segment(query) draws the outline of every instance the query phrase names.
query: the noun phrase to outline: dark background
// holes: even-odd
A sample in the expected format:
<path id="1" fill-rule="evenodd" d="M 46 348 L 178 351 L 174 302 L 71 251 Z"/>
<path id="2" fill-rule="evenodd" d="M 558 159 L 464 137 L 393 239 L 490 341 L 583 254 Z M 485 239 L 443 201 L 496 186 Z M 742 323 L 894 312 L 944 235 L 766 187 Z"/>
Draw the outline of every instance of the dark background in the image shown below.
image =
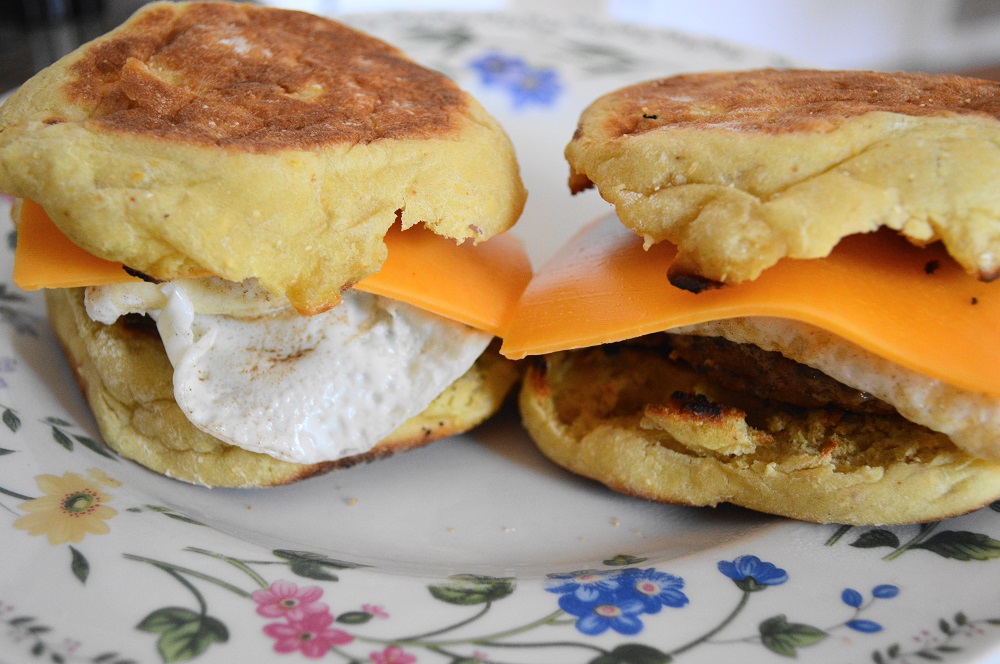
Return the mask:
<path id="1" fill-rule="evenodd" d="M 17 86 L 36 72 L 80 45 L 114 28 L 148 0 L 0 0 L 0 93 Z M 992 25 L 1000 26 L 1000 0 L 954 0 L 953 26 L 942 26 L 942 32 L 962 26 L 990 30 Z M 898 69 L 921 69 L 927 71 L 954 71 L 1000 80 L 1000 48 L 995 59 L 987 52 L 967 62 L 938 67 L 926 63 L 910 66 L 905 63 L 872 63 L 870 68 L 883 69 L 886 64 Z M 543 9 L 559 8 L 559 3 L 553 3 Z M 821 31 L 823 26 L 810 26 Z M 919 7 L 920 0 L 911 0 Z M 871 0 L 875 2 L 886 2 L 890 0 Z"/>

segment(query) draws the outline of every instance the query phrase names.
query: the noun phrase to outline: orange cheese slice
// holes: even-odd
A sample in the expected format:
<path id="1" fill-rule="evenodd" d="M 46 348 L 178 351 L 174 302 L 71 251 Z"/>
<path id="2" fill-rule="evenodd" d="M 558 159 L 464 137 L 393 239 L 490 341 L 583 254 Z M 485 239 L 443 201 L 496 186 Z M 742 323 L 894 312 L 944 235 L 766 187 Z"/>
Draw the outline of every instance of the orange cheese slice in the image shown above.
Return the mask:
<path id="1" fill-rule="evenodd" d="M 503 342 L 501 353 L 512 358 L 608 343 L 686 325 L 743 316 L 774 316 L 816 325 L 895 363 L 963 389 L 1000 397 L 1000 284 L 986 284 L 968 275 L 940 247 L 917 248 L 889 231 L 845 238 L 827 259 L 784 260 L 763 273 L 757 280 L 695 294 L 670 286 L 666 274 L 676 252 L 672 245 L 661 243 L 644 252 L 641 239 L 609 215 L 583 229 L 548 262 L 525 290 Z"/>
<path id="2" fill-rule="evenodd" d="M 380 272 L 361 281 L 354 287 L 367 292 L 393 298 L 496 335 L 501 335 L 512 315 L 519 297 L 532 275 L 530 262 L 520 242 L 511 236 L 499 236 L 478 245 L 467 243 L 459 245 L 419 226 L 403 231 L 394 226 L 385 237 L 389 255 Z M 22 206 L 14 266 L 14 281 L 21 289 L 66 288 L 117 283 L 137 280 L 126 272 L 121 264 L 95 257 L 70 241 L 51 220 L 39 204 L 25 199 Z"/>
<path id="3" fill-rule="evenodd" d="M 394 225 L 385 238 L 389 254 L 380 271 L 355 284 L 356 289 L 398 300 L 502 337 L 522 292 L 532 278 L 532 266 L 521 242 L 511 235 L 500 235 L 476 246 L 467 242 L 459 245 L 420 226 L 404 230 Z"/>
<path id="4" fill-rule="evenodd" d="M 126 272 L 121 264 L 103 259 L 93 255 L 76 245 L 60 231 L 40 205 L 30 199 L 23 199 L 17 231 L 17 244 L 14 257 L 13 282 L 23 290 L 36 290 L 42 288 L 67 288 L 102 285 L 140 280 Z"/>

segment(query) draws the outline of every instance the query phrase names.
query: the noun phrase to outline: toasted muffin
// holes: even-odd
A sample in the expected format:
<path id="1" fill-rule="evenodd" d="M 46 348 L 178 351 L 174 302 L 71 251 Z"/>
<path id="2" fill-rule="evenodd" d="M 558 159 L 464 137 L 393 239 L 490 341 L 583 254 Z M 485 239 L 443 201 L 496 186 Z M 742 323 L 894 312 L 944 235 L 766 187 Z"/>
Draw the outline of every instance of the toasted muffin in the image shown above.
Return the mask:
<path id="1" fill-rule="evenodd" d="M 500 352 L 515 359 L 531 356 L 519 397 L 525 427 L 541 452 L 565 469 L 627 494 L 668 503 L 709 507 L 725 502 L 781 516 L 822 523 L 897 524 L 935 520 L 968 512 L 1000 498 L 1000 353 L 991 336 L 1000 322 L 1000 290 L 967 274 L 939 247 L 917 248 L 890 232 L 845 239 L 829 258 L 784 262 L 753 281 L 695 293 L 671 285 L 666 276 L 676 249 L 665 244 L 644 251 L 641 239 L 610 214 L 586 226 L 543 267 L 524 293 Z"/>
<path id="2" fill-rule="evenodd" d="M 725 502 L 764 512 L 818 523 L 899 524 L 935 520 L 969 512 L 1000 498 L 1000 462 L 979 458 L 955 445 L 948 436 L 906 419 L 885 402 L 774 352 L 763 352 L 757 346 L 720 343 L 718 338 L 664 333 L 631 341 L 545 355 L 531 363 L 520 390 L 520 407 L 525 426 L 541 451 L 558 465 L 628 495 L 680 505 L 713 506 Z"/>
<path id="3" fill-rule="evenodd" d="M 120 27 L 73 52 L 26 83 L 0 110 L 0 190 L 19 198 L 15 282 L 26 288 L 45 288 L 52 323 L 107 443 L 122 455 L 170 477 L 211 486 L 250 487 L 281 484 L 422 445 L 471 428 L 498 410 L 518 373 L 490 344 L 531 272 L 523 246 L 499 235 L 515 223 L 526 198 L 511 143 L 496 121 L 451 80 L 412 61 L 396 48 L 337 22 L 300 12 L 226 2 L 148 4 Z M 455 283 L 480 289 L 478 309 Z"/>
<path id="4" fill-rule="evenodd" d="M 378 270 L 387 255 L 382 236 L 397 219 L 407 228 L 419 222 L 436 233 L 457 240 L 482 241 L 512 226 L 526 199 L 511 144 L 501 128 L 474 99 L 441 74 L 417 65 L 394 47 L 334 21 L 303 13 L 240 4 L 163 2 L 144 7 L 119 28 L 71 53 L 26 83 L 6 103 L 0 116 L 0 191 L 39 202 L 71 241 L 94 255 L 119 262 L 154 279 L 165 280 L 206 272 L 236 282 L 252 277 L 307 315 L 337 305 L 340 291 Z"/>
<path id="5" fill-rule="evenodd" d="M 990 331 L 1000 327 L 1000 286 L 992 282 L 1000 266 L 1000 197 L 993 183 L 1000 174 L 1000 84 L 961 77 L 803 70 L 761 70 L 684 75 L 630 86 L 604 95 L 585 110 L 566 150 L 573 193 L 595 186 L 616 212 L 588 225 L 562 249 L 528 286 L 501 350 L 510 358 L 538 355 L 523 382 L 520 403 L 525 425 L 541 451 L 565 468 L 622 492 L 658 501 L 701 506 L 725 502 L 800 520 L 854 524 L 896 524 L 935 520 L 974 510 L 1000 497 L 1000 353 Z M 553 318 L 537 322 L 546 309 Z"/>
<path id="6" fill-rule="evenodd" d="M 407 421 L 368 452 L 334 461 L 308 464 L 293 463 L 224 443 L 196 428 L 179 408 L 172 389 L 172 368 L 154 324 L 146 317 L 125 317 L 110 326 L 93 321 L 85 310 L 83 289 L 53 289 L 45 292 L 51 322 L 83 393 L 90 405 L 104 439 L 118 454 L 175 479 L 208 486 L 249 488 L 280 485 L 394 454 L 473 428 L 497 411 L 520 375 L 514 363 L 501 358 L 494 348 L 481 355 L 475 365 L 437 397 L 425 411 Z"/>
<path id="7" fill-rule="evenodd" d="M 570 187 L 576 192 L 593 185 L 614 206 L 622 222 L 643 237 L 647 245 L 669 240 L 680 252 L 670 271 L 674 283 L 697 289 L 699 283 L 737 283 L 753 279 L 782 258 L 825 257 L 844 236 L 889 227 L 922 246 L 939 240 L 966 270 L 987 281 L 1000 276 L 1000 255 L 994 249 L 1000 234 L 1000 196 L 991 182 L 1000 165 L 1000 83 L 948 75 L 895 74 L 860 71 L 761 70 L 682 75 L 638 84 L 606 94 L 585 110 L 566 154 L 571 168 Z"/>

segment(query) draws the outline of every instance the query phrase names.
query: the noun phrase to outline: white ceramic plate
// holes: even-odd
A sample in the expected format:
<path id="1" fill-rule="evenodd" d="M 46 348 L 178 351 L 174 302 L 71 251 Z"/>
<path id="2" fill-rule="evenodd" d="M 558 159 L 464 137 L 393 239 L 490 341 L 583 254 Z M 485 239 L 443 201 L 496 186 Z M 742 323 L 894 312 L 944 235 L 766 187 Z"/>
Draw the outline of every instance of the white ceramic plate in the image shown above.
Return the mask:
<path id="1" fill-rule="evenodd" d="M 277 662 L 322 656 L 330 662 L 389 664 L 437 662 L 653 664 L 667 662 L 775 662 L 792 655 L 805 662 L 983 662 L 1000 657 L 1000 504 L 951 521 L 902 528 L 841 528 L 795 523 L 733 508 L 693 509 L 653 504 L 620 496 L 554 468 L 537 454 L 510 409 L 472 434 L 445 440 L 422 450 L 283 488 L 259 491 L 207 490 L 164 479 L 106 452 L 45 319 L 40 297 L 3 285 L 0 303 L 0 663 Z M 459 79 L 506 125 L 517 147 L 531 198 L 518 232 L 528 240 L 537 265 L 581 224 L 607 209 L 596 193 L 569 197 L 562 151 L 580 111 L 594 96 L 629 82 L 682 71 L 789 64 L 780 58 L 690 36 L 637 28 L 505 15 L 399 14 L 350 18 L 352 22 L 403 47 L 419 60 Z M 11 273 L 9 247 L 4 246 L 2 275 Z"/>

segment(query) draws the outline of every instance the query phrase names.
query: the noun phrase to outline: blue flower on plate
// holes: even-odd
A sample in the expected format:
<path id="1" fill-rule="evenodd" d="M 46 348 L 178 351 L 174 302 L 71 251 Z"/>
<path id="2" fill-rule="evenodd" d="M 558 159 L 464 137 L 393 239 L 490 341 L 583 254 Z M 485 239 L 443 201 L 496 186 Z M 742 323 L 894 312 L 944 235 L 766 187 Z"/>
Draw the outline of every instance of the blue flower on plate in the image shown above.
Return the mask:
<path id="1" fill-rule="evenodd" d="M 883 627 L 878 623 L 870 620 L 858 619 L 847 621 L 846 626 L 856 631 L 864 633 L 874 633 L 882 631 Z"/>
<path id="2" fill-rule="evenodd" d="M 515 106 L 521 106 L 529 104 L 551 105 L 557 98 L 562 88 L 557 71 L 552 67 L 532 68 L 525 72 L 523 76 L 509 87 L 512 94 Z"/>
<path id="3" fill-rule="evenodd" d="M 549 584 L 546 589 L 550 592 L 563 595 L 573 595 L 583 602 L 594 601 L 599 595 L 616 591 L 621 585 L 620 574 L 602 570 L 581 570 L 568 573 L 554 573 L 548 574 Z"/>
<path id="4" fill-rule="evenodd" d="M 872 588 L 872 595 L 874 599 L 890 599 L 898 596 L 900 591 L 898 586 L 887 584 L 882 584 Z M 844 603 L 854 608 L 859 608 L 863 605 L 864 597 L 860 592 L 851 588 L 845 588 L 841 594 L 841 598 Z"/>
<path id="5" fill-rule="evenodd" d="M 844 603 L 854 608 L 859 608 L 863 602 L 863 597 L 860 592 L 850 588 L 846 588 L 841 594 L 841 598 Z"/>
<path id="6" fill-rule="evenodd" d="M 721 573 L 734 581 L 739 588 L 747 592 L 762 590 L 769 586 L 779 585 L 787 581 L 788 577 L 786 571 L 768 562 L 761 561 L 758 557 L 751 555 L 743 555 L 731 561 L 722 561 L 718 562 L 718 568 Z"/>
<path id="7" fill-rule="evenodd" d="M 873 596 L 880 599 L 890 599 L 896 597 L 900 592 L 899 587 L 891 584 L 882 584 L 875 587 L 872 592 Z"/>
<path id="8" fill-rule="evenodd" d="M 862 633 L 875 633 L 883 630 L 882 625 L 874 621 L 856 618 L 844 623 L 849 628 Z M 861 592 L 851 588 L 845 588 L 841 594 L 841 598 L 844 603 L 857 610 L 855 616 L 863 609 L 864 597 Z M 898 586 L 887 584 L 881 584 L 873 588 L 872 593 L 873 599 L 892 599 L 899 594 Z"/>
<path id="9" fill-rule="evenodd" d="M 628 592 L 633 597 L 643 603 L 644 611 L 651 614 L 656 613 L 664 606 L 679 608 L 688 604 L 689 598 L 681 591 L 685 584 L 682 578 L 653 569 L 641 570 L 637 568 L 630 568 L 623 571 L 621 575 L 622 593 Z"/>
<path id="10" fill-rule="evenodd" d="M 583 570 L 566 574 L 549 574 L 548 591 L 560 595 L 558 605 L 563 611 L 578 618 L 576 628 L 585 635 L 598 635 L 610 629 L 624 635 L 638 634 L 643 628 L 640 615 L 658 613 L 665 606 L 679 608 L 687 605 L 689 600 L 682 590 L 684 583 L 682 578 L 653 569 L 629 568 L 615 571 Z"/>
<path id="11" fill-rule="evenodd" d="M 490 51 L 470 62 L 470 67 L 478 73 L 482 84 L 489 87 L 502 88 L 510 94 L 515 107 L 522 107 L 529 104 L 550 105 L 556 100 L 563 88 L 557 70 L 551 67 L 532 67 L 521 57 L 507 54 L 497 51 Z"/>
<path id="12" fill-rule="evenodd" d="M 523 58 L 502 53 L 498 51 L 491 51 L 474 60 L 470 64 L 471 68 L 479 73 L 481 82 L 489 87 L 499 85 L 504 86 L 516 83 L 524 74 L 529 67 Z"/>
<path id="13" fill-rule="evenodd" d="M 634 635 L 643 630 L 643 624 L 639 617 L 645 612 L 644 603 L 633 596 L 621 596 L 612 592 L 600 592 L 589 600 L 583 600 L 575 594 L 564 594 L 559 599 L 559 607 L 567 613 L 578 617 L 576 627 L 581 633 L 592 636 L 599 635 L 610 629 L 623 635 Z"/>

